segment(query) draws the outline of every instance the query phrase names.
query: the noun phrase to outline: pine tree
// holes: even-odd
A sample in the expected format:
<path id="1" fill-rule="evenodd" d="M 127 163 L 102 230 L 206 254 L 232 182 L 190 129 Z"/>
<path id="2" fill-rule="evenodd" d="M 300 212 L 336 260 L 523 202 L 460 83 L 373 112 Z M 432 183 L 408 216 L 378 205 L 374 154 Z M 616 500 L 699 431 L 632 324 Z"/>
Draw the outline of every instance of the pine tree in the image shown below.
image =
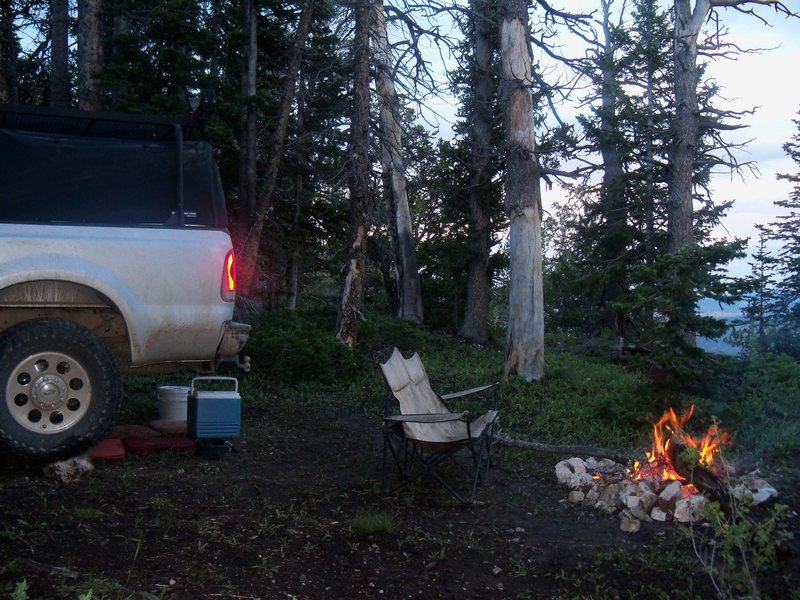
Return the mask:
<path id="1" fill-rule="evenodd" d="M 778 216 L 776 221 L 770 223 L 767 229 L 769 239 L 780 243 L 780 249 L 777 254 L 775 270 L 777 280 L 774 301 L 771 306 L 771 311 L 777 331 L 771 347 L 776 351 L 785 353 L 800 359 L 800 118 L 793 121 L 798 129 L 789 141 L 782 147 L 798 168 L 796 173 L 778 175 L 778 178 L 789 182 L 794 186 L 787 199 L 775 201 L 775 205 L 788 212 Z"/>

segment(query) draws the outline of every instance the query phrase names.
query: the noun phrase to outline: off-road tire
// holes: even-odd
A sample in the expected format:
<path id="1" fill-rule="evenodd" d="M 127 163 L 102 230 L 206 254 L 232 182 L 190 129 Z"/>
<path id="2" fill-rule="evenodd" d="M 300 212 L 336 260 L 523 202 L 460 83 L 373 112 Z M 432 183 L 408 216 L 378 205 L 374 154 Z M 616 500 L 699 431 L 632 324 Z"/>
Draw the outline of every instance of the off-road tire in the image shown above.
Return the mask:
<path id="1" fill-rule="evenodd" d="M 25 458 L 40 460 L 51 460 L 74 455 L 96 443 L 115 423 L 122 400 L 122 379 L 116 359 L 104 343 L 86 328 L 65 320 L 44 318 L 19 323 L 5 332 L 0 339 L 0 445 Z"/>

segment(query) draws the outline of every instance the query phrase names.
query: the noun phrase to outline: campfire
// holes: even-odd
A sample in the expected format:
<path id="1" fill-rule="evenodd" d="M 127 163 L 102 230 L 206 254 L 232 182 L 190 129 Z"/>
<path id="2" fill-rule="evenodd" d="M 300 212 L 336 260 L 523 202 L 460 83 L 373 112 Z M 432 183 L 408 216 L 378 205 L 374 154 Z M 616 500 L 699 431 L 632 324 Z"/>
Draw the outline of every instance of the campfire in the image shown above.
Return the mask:
<path id="1" fill-rule="evenodd" d="M 753 504 L 761 503 L 777 495 L 777 491 L 764 480 L 753 478 L 746 482 L 730 485 L 727 474 L 718 461 L 721 448 L 731 443 L 730 435 L 715 424 L 710 427 L 702 437 L 693 437 L 685 427 L 696 409 L 693 405 L 679 415 L 669 408 L 653 426 L 652 448 L 645 452 L 644 460 L 635 460 L 630 467 L 608 459 L 574 458 L 559 462 L 556 466 L 556 475 L 559 482 L 571 488 L 568 500 L 573 503 L 591 507 L 610 514 L 619 514 L 622 529 L 630 532 L 638 531 L 642 521 L 664 521 L 693 522 L 702 519 L 702 510 L 709 498 L 727 501 L 730 488 L 737 498 L 751 500 Z"/>
<path id="2" fill-rule="evenodd" d="M 702 469 L 708 474 L 705 478 L 714 477 L 715 467 L 714 460 L 723 444 L 730 444 L 730 437 L 727 432 L 719 429 L 716 424 L 712 425 L 702 438 L 696 439 L 687 432 L 684 428 L 696 409 L 693 405 L 678 417 L 672 408 L 668 409 L 653 427 L 653 436 L 652 449 L 645 453 L 646 464 L 636 460 L 628 472 L 631 479 L 635 481 L 647 480 L 680 481 L 685 484 L 685 495 L 697 494 L 698 490 L 693 483 L 695 467 Z"/>

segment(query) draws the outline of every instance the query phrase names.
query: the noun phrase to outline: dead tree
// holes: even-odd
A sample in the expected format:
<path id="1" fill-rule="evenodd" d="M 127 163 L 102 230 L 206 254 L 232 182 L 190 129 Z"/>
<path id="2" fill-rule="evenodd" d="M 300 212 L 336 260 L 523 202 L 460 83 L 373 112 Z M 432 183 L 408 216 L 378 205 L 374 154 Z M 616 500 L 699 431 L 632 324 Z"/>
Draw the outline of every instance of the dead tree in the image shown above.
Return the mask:
<path id="1" fill-rule="evenodd" d="M 458 334 L 471 342 L 482 345 L 489 343 L 488 322 L 490 295 L 490 284 L 489 263 L 491 247 L 491 220 L 487 203 L 492 188 L 490 165 L 492 154 L 491 135 L 495 88 L 491 72 L 496 43 L 494 22 L 488 13 L 489 3 L 484 0 L 471 0 L 472 20 L 471 38 L 473 61 L 470 75 L 472 95 L 472 106 L 470 112 L 471 126 L 469 136 L 470 143 L 469 188 L 467 195 L 470 219 L 469 230 L 471 253 L 467 264 L 464 318 Z"/>
<path id="2" fill-rule="evenodd" d="M 697 0 L 693 3 L 689 0 L 674 0 L 675 18 L 674 34 L 675 38 L 673 59 L 674 67 L 674 83 L 675 111 L 672 123 L 672 141 L 669 151 L 669 164 L 670 172 L 668 210 L 668 249 L 672 254 L 694 245 L 693 212 L 694 188 L 693 179 L 701 121 L 698 99 L 698 86 L 700 75 L 698 67 L 698 40 L 703 27 L 712 12 L 720 8 L 731 8 L 756 16 L 752 7 L 758 5 L 771 7 L 784 14 L 795 16 L 783 3 L 776 0 Z M 685 337 L 688 344 L 695 345 L 694 335 L 687 331 Z"/>
<path id="3" fill-rule="evenodd" d="M 504 375 L 521 377 L 527 381 L 540 380 L 544 375 L 544 333 L 542 271 L 541 205 L 540 173 L 535 153 L 533 100 L 532 95 L 533 82 L 528 17 L 528 3 L 524 0 L 502 0 L 501 5 L 500 40 L 502 75 L 502 100 L 504 116 L 506 164 L 505 189 L 505 210 L 510 223 L 510 277 L 508 327 L 505 352 Z"/>
<path id="4" fill-rule="evenodd" d="M 350 219 L 347 254 L 340 294 L 336 328 L 336 339 L 353 348 L 357 340 L 358 328 L 362 313 L 366 261 L 367 227 L 366 215 L 370 189 L 370 166 L 368 157 L 369 141 L 369 68 L 370 0 L 357 0 L 354 5 L 355 17 L 355 29 L 353 41 L 354 71 L 353 96 L 353 107 L 350 128 L 349 171 Z"/>
<path id="5" fill-rule="evenodd" d="M 397 316 L 402 319 L 419 323 L 423 322 L 422 298 L 406 183 L 405 168 L 402 152 L 402 135 L 400 113 L 400 103 L 396 89 L 391 48 L 389 44 L 383 0 L 374 0 L 372 7 L 372 30 L 373 56 L 375 63 L 375 82 L 379 105 L 381 160 L 386 196 L 392 221 L 389 226 L 394 247 L 398 290 Z"/>

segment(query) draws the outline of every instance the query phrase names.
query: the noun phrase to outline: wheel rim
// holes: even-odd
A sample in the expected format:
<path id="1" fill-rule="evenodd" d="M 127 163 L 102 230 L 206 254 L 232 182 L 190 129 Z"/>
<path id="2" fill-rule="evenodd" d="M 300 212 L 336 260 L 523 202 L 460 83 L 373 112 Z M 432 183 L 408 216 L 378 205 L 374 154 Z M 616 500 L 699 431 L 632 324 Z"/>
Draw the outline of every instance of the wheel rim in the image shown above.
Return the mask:
<path id="1" fill-rule="evenodd" d="M 8 380 L 5 396 L 8 409 L 15 420 L 25 429 L 40 434 L 53 434 L 61 432 L 75 425 L 86 413 L 90 407 L 92 387 L 89 377 L 84 367 L 74 357 L 56 352 L 45 352 L 28 356 L 16 366 Z"/>

